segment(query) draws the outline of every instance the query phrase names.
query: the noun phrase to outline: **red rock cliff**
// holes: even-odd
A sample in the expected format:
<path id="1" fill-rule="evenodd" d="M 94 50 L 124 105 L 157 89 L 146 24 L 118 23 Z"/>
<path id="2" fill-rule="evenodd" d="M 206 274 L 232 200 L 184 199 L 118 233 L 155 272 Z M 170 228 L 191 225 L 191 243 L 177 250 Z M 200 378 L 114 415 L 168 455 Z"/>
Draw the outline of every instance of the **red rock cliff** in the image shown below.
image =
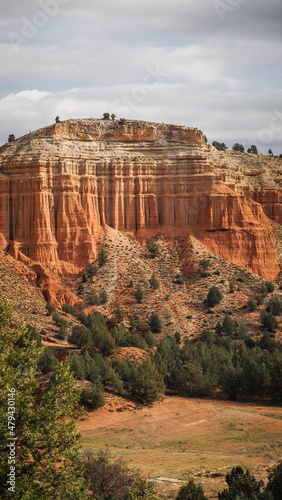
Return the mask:
<path id="1" fill-rule="evenodd" d="M 192 234 L 213 251 L 227 260 L 251 269 L 260 275 L 274 280 L 279 270 L 270 233 L 272 229 L 261 207 L 243 190 L 225 182 L 223 174 L 215 172 L 210 164 L 203 134 L 196 129 L 162 124 L 128 121 L 124 125 L 118 121 L 88 120 L 71 120 L 36 131 L 0 149 L 0 248 L 11 250 L 16 257 L 23 255 L 49 269 L 60 273 L 74 274 L 95 259 L 97 243 L 102 225 L 109 225 L 121 231 L 128 230 L 143 238 L 148 229 L 163 232 L 174 230 L 184 235 Z"/>

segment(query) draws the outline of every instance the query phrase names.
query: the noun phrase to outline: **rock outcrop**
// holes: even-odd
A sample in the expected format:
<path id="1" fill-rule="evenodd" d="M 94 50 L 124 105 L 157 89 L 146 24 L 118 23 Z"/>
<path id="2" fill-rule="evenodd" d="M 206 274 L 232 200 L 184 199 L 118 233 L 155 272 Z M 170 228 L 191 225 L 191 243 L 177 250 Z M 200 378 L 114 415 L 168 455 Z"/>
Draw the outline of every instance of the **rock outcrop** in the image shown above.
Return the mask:
<path id="1" fill-rule="evenodd" d="M 259 189 L 255 190 L 243 183 L 234 181 L 235 173 L 228 177 L 228 165 L 224 167 L 224 172 L 216 167 L 218 160 L 210 158 L 211 153 L 206 145 L 203 133 L 196 129 L 170 125 L 130 121 L 124 122 L 87 119 L 62 122 L 32 133 L 0 148 L 0 248 L 12 252 L 16 258 L 24 256 L 51 271 L 70 276 L 77 273 L 97 257 L 97 245 L 103 225 L 109 225 L 120 231 L 129 231 L 141 239 L 155 232 L 173 232 L 188 237 L 192 234 L 214 252 L 225 259 L 250 269 L 267 279 L 274 279 L 279 271 L 271 236 L 272 228 L 265 214 L 271 215 L 273 203 L 272 196 Z M 275 217 L 281 219 L 282 213 L 279 192 Z"/>

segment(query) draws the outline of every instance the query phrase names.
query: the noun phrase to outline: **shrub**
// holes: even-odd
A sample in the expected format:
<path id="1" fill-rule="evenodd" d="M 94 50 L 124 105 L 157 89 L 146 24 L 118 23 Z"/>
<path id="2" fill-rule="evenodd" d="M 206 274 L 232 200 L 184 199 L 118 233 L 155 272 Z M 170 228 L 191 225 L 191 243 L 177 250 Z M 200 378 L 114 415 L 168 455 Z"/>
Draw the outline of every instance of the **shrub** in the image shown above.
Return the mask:
<path id="1" fill-rule="evenodd" d="M 247 306 L 250 311 L 255 311 L 257 308 L 257 302 L 253 299 L 251 299 L 247 302 Z"/>
<path id="2" fill-rule="evenodd" d="M 58 334 L 56 336 L 58 339 L 65 340 L 68 333 L 68 327 L 66 325 L 62 325 L 59 330 Z"/>
<path id="3" fill-rule="evenodd" d="M 115 318 L 118 324 L 122 322 L 124 318 L 124 312 L 120 306 L 119 302 L 118 304 L 117 302 L 114 312 Z"/>
<path id="4" fill-rule="evenodd" d="M 10 143 L 15 141 L 15 135 L 14 134 L 10 134 L 8 137 L 8 142 Z"/>
<path id="5" fill-rule="evenodd" d="M 66 319 L 62 317 L 56 312 L 52 317 L 52 319 L 58 327 L 64 326 L 68 326 L 68 323 Z"/>
<path id="6" fill-rule="evenodd" d="M 157 243 L 153 242 L 149 242 L 146 246 L 146 248 L 148 251 L 151 257 L 152 258 L 156 258 L 159 254 L 159 245 Z"/>
<path id="7" fill-rule="evenodd" d="M 98 255 L 98 258 L 99 266 L 102 267 L 106 264 L 107 260 L 108 259 L 107 254 L 103 248 L 102 248 Z"/>
<path id="8" fill-rule="evenodd" d="M 100 299 L 96 293 L 95 295 L 93 295 L 89 296 L 88 301 L 89 305 L 100 305 Z"/>
<path id="9" fill-rule="evenodd" d="M 138 366 L 137 370 L 132 370 L 131 379 L 131 392 L 132 396 L 142 403 L 146 403 L 150 404 L 159 399 L 164 390 L 164 384 L 162 376 L 158 372 L 155 364 L 153 364 L 148 358 L 142 365 Z"/>
<path id="10" fill-rule="evenodd" d="M 181 336 L 179 331 L 177 331 L 174 336 L 174 339 L 177 344 L 180 344 L 181 340 Z"/>
<path id="11" fill-rule="evenodd" d="M 267 312 L 266 310 L 262 310 L 260 319 L 263 326 L 265 328 L 271 332 L 275 331 L 278 327 L 278 322 L 275 317 L 271 312 Z"/>
<path id="12" fill-rule="evenodd" d="M 228 147 L 224 144 L 226 143 L 220 143 L 217 141 L 213 141 L 212 146 L 214 146 L 217 150 L 222 151 L 224 151 L 228 149 Z"/>
<path id="13" fill-rule="evenodd" d="M 54 305 L 49 302 L 48 301 L 45 307 L 49 314 L 50 315 L 54 313 L 55 313 L 56 309 Z"/>
<path id="14" fill-rule="evenodd" d="M 156 345 L 156 341 L 155 337 L 150 329 L 149 328 L 145 334 L 144 338 L 149 347 L 155 347 Z"/>
<path id="15" fill-rule="evenodd" d="M 153 274 L 150 280 L 149 281 L 150 284 L 153 289 L 153 290 L 157 290 L 159 287 L 159 282 L 156 277 L 154 273 Z"/>
<path id="16" fill-rule="evenodd" d="M 205 271 L 212 265 L 210 259 L 201 259 L 199 263 L 199 264 L 204 271 Z"/>
<path id="17" fill-rule="evenodd" d="M 270 298 L 267 304 L 267 311 L 272 313 L 274 316 L 279 315 L 281 314 L 282 310 L 282 302 L 280 298 L 276 295 L 274 295 L 274 296 Z"/>
<path id="18" fill-rule="evenodd" d="M 265 281 L 262 286 L 262 290 L 265 294 L 266 291 L 266 294 L 271 293 L 274 291 L 275 287 L 274 283 L 269 281 Z"/>
<path id="19" fill-rule="evenodd" d="M 97 331 L 94 333 L 92 333 L 92 338 L 94 345 L 98 348 L 101 353 L 107 356 L 113 353 L 115 348 L 115 342 L 109 331 L 105 328 Z"/>
<path id="20" fill-rule="evenodd" d="M 138 284 L 135 294 L 135 297 L 138 303 L 141 303 L 143 299 L 144 295 L 142 290 L 140 284 Z"/>
<path id="21" fill-rule="evenodd" d="M 235 291 L 235 287 L 233 282 L 230 282 L 229 285 L 229 293 L 234 293 Z"/>
<path id="22" fill-rule="evenodd" d="M 233 467 L 232 471 L 226 475 L 226 481 L 228 485 L 228 490 L 226 489 L 222 492 L 218 494 L 218 500 L 234 500 L 242 498 L 245 499 L 258 498 L 255 496 L 259 494 L 263 486 L 263 481 L 257 481 L 254 476 L 253 477 L 247 469 L 245 473 L 242 467 L 237 466 L 238 467 Z"/>
<path id="23" fill-rule="evenodd" d="M 282 463 L 281 461 L 269 476 L 268 479 L 269 480 L 266 489 L 267 492 L 271 492 L 273 499 L 274 500 L 281 500 L 282 496 Z"/>
<path id="24" fill-rule="evenodd" d="M 254 298 L 256 301 L 258 305 L 262 305 L 264 300 L 264 296 L 261 294 L 259 294 L 254 297 Z"/>
<path id="25" fill-rule="evenodd" d="M 88 481 L 91 493 L 91 497 L 98 498 L 102 500 L 106 499 L 122 500 L 128 498 L 136 499 L 147 498 L 153 500 L 151 495 L 148 495 L 149 487 L 147 493 L 142 491 L 141 485 L 143 482 L 140 472 L 128 467 L 120 458 L 111 459 L 108 449 L 106 449 L 94 454 L 93 451 L 85 451 L 81 458 L 80 463 L 83 466 L 85 479 Z M 134 495 L 130 493 L 134 488 L 138 488 Z"/>
<path id="26" fill-rule="evenodd" d="M 38 363 L 38 367 L 41 371 L 41 372 L 45 374 L 50 372 L 54 370 L 58 365 L 57 361 L 51 350 L 49 348 L 45 347 L 43 352 L 40 358 Z"/>
<path id="27" fill-rule="evenodd" d="M 232 150 L 239 152 L 244 152 L 244 150 L 245 150 L 243 145 L 238 143 L 235 143 L 232 148 Z"/>
<path id="28" fill-rule="evenodd" d="M 192 478 L 191 480 L 189 480 L 188 484 L 181 487 L 178 492 L 176 498 L 176 500 L 208 500 L 208 499 L 204 494 L 203 488 L 199 485 L 196 484 Z"/>
<path id="29" fill-rule="evenodd" d="M 103 392 L 103 388 L 102 384 L 98 379 L 96 382 L 91 384 L 91 386 L 88 385 L 84 387 L 81 393 L 81 400 L 80 398 L 81 403 L 89 405 L 92 408 L 96 409 L 100 407 L 104 406 L 105 402 Z"/>
<path id="30" fill-rule="evenodd" d="M 235 332 L 236 328 L 235 322 L 232 319 L 229 314 L 226 314 L 223 321 L 222 325 L 222 329 L 225 334 L 230 335 Z"/>
<path id="31" fill-rule="evenodd" d="M 77 317 L 77 311 L 76 307 L 72 306 L 74 305 L 67 304 L 63 304 L 62 309 L 64 312 L 72 315 L 75 317 Z"/>
<path id="32" fill-rule="evenodd" d="M 214 307 L 215 305 L 220 303 L 223 297 L 219 289 L 215 286 L 213 286 L 209 291 L 207 297 L 207 305 L 210 307 Z"/>
<path id="33" fill-rule="evenodd" d="M 86 283 L 88 280 L 86 273 L 83 273 L 82 276 L 82 283 Z"/>
<path id="34" fill-rule="evenodd" d="M 87 274 L 89 278 L 93 278 L 92 277 L 97 274 L 97 268 L 95 265 L 94 267 L 92 263 L 91 263 L 89 267 L 87 269 Z"/>
<path id="35" fill-rule="evenodd" d="M 90 332 L 85 326 L 81 325 L 77 325 L 75 326 L 74 326 L 71 333 L 68 338 L 68 342 L 76 345 L 80 348 L 87 345 L 91 344 L 91 334 Z"/>
<path id="36" fill-rule="evenodd" d="M 156 312 L 152 312 L 149 323 L 149 327 L 152 332 L 156 333 L 160 333 L 162 329 L 162 324 L 160 319 Z"/>
<path id="37" fill-rule="evenodd" d="M 103 289 L 100 294 L 100 302 L 103 304 L 107 303 L 109 299 L 107 291 L 104 289 Z"/>
<path id="38" fill-rule="evenodd" d="M 180 285 L 184 284 L 185 280 L 185 279 L 182 275 L 178 274 L 177 273 L 175 281 L 178 284 L 182 284 Z"/>

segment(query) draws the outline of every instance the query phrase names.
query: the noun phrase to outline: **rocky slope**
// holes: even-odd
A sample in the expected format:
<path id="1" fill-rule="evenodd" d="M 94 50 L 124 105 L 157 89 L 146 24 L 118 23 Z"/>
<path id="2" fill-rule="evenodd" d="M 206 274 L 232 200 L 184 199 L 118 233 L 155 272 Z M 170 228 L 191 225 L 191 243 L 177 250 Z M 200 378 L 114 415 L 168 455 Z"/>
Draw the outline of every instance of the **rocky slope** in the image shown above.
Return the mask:
<path id="1" fill-rule="evenodd" d="M 160 232 L 171 237 L 182 236 L 189 247 L 189 237 L 194 237 L 217 255 L 231 262 L 247 268 L 268 279 L 275 279 L 280 271 L 271 236 L 272 228 L 267 216 L 281 223 L 280 182 L 281 160 L 232 152 L 220 153 L 205 144 L 204 136 L 199 130 L 178 126 L 132 121 L 124 122 L 87 119 L 62 122 L 29 134 L 0 148 L 0 247 L 16 259 L 25 263 L 37 276 L 39 285 L 47 298 L 57 304 L 65 302 L 76 303 L 78 299 L 54 284 L 56 275 L 73 277 L 97 257 L 97 245 L 105 228 L 109 226 L 119 231 L 129 232 L 141 242 Z"/>

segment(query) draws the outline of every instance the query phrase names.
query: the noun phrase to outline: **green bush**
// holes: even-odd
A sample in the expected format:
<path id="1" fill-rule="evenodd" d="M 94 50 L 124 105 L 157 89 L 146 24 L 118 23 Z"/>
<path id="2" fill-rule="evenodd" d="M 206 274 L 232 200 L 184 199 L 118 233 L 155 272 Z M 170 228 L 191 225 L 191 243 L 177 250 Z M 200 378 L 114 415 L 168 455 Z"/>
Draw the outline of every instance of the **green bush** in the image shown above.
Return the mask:
<path id="1" fill-rule="evenodd" d="M 205 271 L 212 265 L 210 259 L 201 259 L 199 262 L 200 267 Z"/>
<path id="2" fill-rule="evenodd" d="M 251 299 L 247 302 L 247 306 L 250 311 L 255 311 L 257 308 L 257 302 L 253 299 Z"/>
<path id="3" fill-rule="evenodd" d="M 271 312 L 267 312 L 266 310 L 262 310 L 261 313 L 260 319 L 261 319 L 262 326 L 271 332 L 275 331 L 278 327 L 278 322 L 275 317 Z"/>
<path id="4" fill-rule="evenodd" d="M 68 304 L 63 304 L 62 309 L 64 312 L 72 315 L 75 317 L 77 317 L 77 308 L 75 306 Z"/>
<path id="5" fill-rule="evenodd" d="M 114 314 L 116 321 L 118 324 L 122 323 L 122 322 L 124 318 L 124 312 L 120 306 L 120 305 L 121 304 L 117 303 L 115 308 L 114 310 Z"/>
<path id="6" fill-rule="evenodd" d="M 201 486 L 196 484 L 192 478 L 191 480 L 189 480 L 188 484 L 181 487 L 178 492 L 176 498 L 176 500 L 208 500 L 208 499 L 205 495 L 203 490 Z"/>
<path id="7" fill-rule="evenodd" d="M 215 286 L 214 286 L 209 290 L 206 301 L 208 306 L 210 307 L 214 307 L 216 305 L 220 303 L 223 298 L 223 296 L 219 289 Z"/>
<path id="8" fill-rule="evenodd" d="M 135 294 L 135 297 L 138 303 L 142 303 L 142 302 L 144 295 L 142 290 L 140 284 L 138 284 Z"/>
<path id="9" fill-rule="evenodd" d="M 154 333 L 160 333 L 162 330 L 162 324 L 158 314 L 153 311 L 150 318 L 149 322 L 149 326 L 150 330 Z"/>
<path id="10" fill-rule="evenodd" d="M 159 287 L 159 282 L 156 277 L 154 273 L 153 274 L 150 280 L 149 281 L 150 284 L 153 289 L 153 290 L 157 290 Z"/>
<path id="11" fill-rule="evenodd" d="M 100 305 L 100 299 L 96 293 L 95 295 L 93 295 L 89 296 L 88 301 L 89 305 Z"/>
<path id="12" fill-rule="evenodd" d="M 175 283 L 180 284 L 181 284 L 181 285 L 185 283 L 185 279 L 182 275 L 178 274 L 176 276 Z"/>
<path id="13" fill-rule="evenodd" d="M 102 267 L 106 264 L 108 258 L 107 254 L 104 249 L 105 248 L 102 248 L 98 255 L 98 258 L 99 266 Z"/>
<path id="14" fill-rule="evenodd" d="M 81 403 L 86 404 L 92 408 L 96 409 L 100 407 L 104 406 L 105 402 L 103 392 L 103 387 L 100 381 L 95 382 L 97 383 L 92 383 L 91 386 L 88 385 L 84 387 L 81 393 L 81 400 L 80 398 Z"/>
<path id="15" fill-rule="evenodd" d="M 45 347 L 43 352 L 39 360 L 38 367 L 41 372 L 45 374 L 50 372 L 54 370 L 58 365 L 57 361 L 51 350 L 49 348 Z"/>
<path id="16" fill-rule="evenodd" d="M 52 317 L 52 319 L 58 327 L 64 326 L 68 326 L 68 323 L 66 319 L 62 317 L 56 312 Z"/>
<path id="17" fill-rule="evenodd" d="M 98 271 L 96 266 L 95 266 L 91 263 L 89 267 L 87 269 L 87 274 L 89 278 L 91 278 L 97 274 L 97 270 Z"/>
<path id="18" fill-rule="evenodd" d="M 104 289 L 103 289 L 100 294 L 100 302 L 103 304 L 107 303 L 109 299 L 107 291 Z"/>
<path id="19" fill-rule="evenodd" d="M 156 341 L 155 337 L 150 329 L 149 328 L 145 334 L 144 338 L 149 347 L 155 347 L 156 345 Z"/>
<path id="20" fill-rule="evenodd" d="M 149 253 L 151 258 L 155 258 L 159 256 L 159 245 L 157 243 L 153 242 L 149 242 L 146 246 L 146 250 L 147 249 Z"/>
<path id="21" fill-rule="evenodd" d="M 282 310 L 282 302 L 280 298 L 276 295 L 272 296 L 267 303 L 267 307 L 266 309 L 267 311 L 272 313 L 274 316 L 279 315 L 281 314 Z"/>
<path id="22" fill-rule="evenodd" d="M 81 325 L 77 325 L 75 326 L 74 326 L 71 333 L 68 337 L 68 342 L 76 345 L 80 348 L 87 345 L 91 344 L 91 334 L 90 332 L 85 326 Z"/>
<path id="23" fill-rule="evenodd" d="M 49 302 L 48 301 L 45 307 L 49 314 L 50 315 L 55 313 L 56 311 L 56 309 L 54 305 Z"/>

